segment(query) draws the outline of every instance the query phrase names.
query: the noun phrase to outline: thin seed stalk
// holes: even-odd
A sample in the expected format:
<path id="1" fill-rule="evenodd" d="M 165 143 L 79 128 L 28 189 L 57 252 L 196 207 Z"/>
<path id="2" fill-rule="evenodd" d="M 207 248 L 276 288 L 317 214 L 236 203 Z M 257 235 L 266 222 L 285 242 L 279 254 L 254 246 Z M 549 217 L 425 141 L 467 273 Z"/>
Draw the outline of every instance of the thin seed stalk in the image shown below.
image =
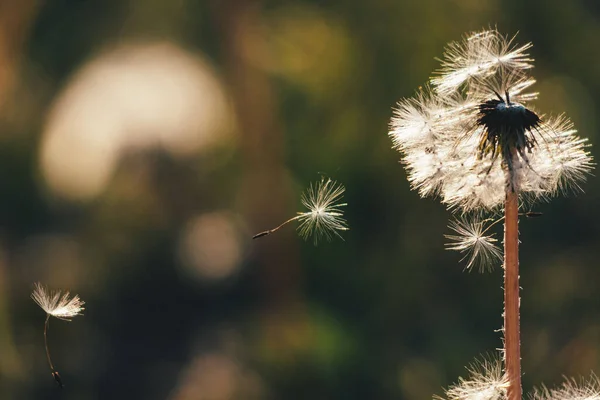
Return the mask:
<path id="1" fill-rule="evenodd" d="M 505 212 L 504 255 L 504 352 L 505 370 L 509 384 L 507 392 L 508 400 L 522 400 L 520 344 L 520 325 L 519 308 L 520 304 L 519 289 L 518 231 L 518 192 L 509 188 L 506 195 Z"/>
<path id="2" fill-rule="evenodd" d="M 47 334 L 49 323 L 50 316 L 51 315 L 47 314 L 44 327 L 44 341 L 46 352 L 48 363 L 50 367 L 51 370 L 54 371 L 54 367 L 51 358 L 49 350 L 47 338 Z"/>
<path id="3" fill-rule="evenodd" d="M 296 216 L 291 218 L 287 220 L 278 226 L 272 229 L 265 231 L 259 233 L 253 236 L 253 240 L 270 234 L 275 232 L 281 228 L 285 225 L 295 220 L 299 219 L 303 215 L 298 215 Z"/>

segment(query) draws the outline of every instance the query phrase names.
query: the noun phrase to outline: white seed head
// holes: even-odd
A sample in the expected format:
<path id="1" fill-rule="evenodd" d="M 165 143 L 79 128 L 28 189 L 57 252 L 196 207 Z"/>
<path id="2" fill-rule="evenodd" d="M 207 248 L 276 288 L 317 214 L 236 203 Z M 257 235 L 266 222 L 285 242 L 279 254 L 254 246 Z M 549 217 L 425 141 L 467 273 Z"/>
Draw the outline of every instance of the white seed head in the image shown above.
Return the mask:
<path id="1" fill-rule="evenodd" d="M 344 186 L 330 179 L 322 178 L 319 183 L 310 185 L 306 192 L 302 193 L 301 203 L 310 211 L 299 213 L 297 218 L 300 222 L 298 229 L 299 235 L 305 239 L 313 235 L 315 246 L 322 237 L 330 241 L 333 235 L 342 238 L 338 231 L 344 231 L 349 229 L 343 215 L 341 208 L 347 205 L 346 203 L 339 203 L 345 190 Z"/>
<path id="2" fill-rule="evenodd" d="M 70 298 L 70 292 L 52 291 L 49 290 L 39 283 L 35 283 L 33 291 L 31 295 L 32 298 L 47 314 L 63 320 L 70 321 L 73 316 L 82 315 L 85 302 L 80 299 L 78 295 L 76 295 Z"/>
<path id="3" fill-rule="evenodd" d="M 415 97 L 399 101 L 391 120 L 389 133 L 394 147 L 400 151 L 411 186 L 423 196 L 437 195 L 450 208 L 471 211 L 477 209 L 493 210 L 503 203 L 507 188 L 516 190 L 526 199 L 544 199 L 571 189 L 580 190 L 580 186 L 594 166 L 586 140 L 578 137 L 572 124 L 566 116 L 550 117 L 537 114 L 526 104 L 537 97 L 537 93 L 526 92 L 536 81 L 528 75 L 532 67 L 532 60 L 526 52 L 532 45 L 516 46 L 513 38 L 506 37 L 494 30 L 485 30 L 466 37 L 463 41 L 449 44 L 446 50 L 441 69 L 431 81 L 431 85 L 419 90 Z"/>
<path id="4" fill-rule="evenodd" d="M 578 382 L 574 379 L 570 379 L 565 382 L 559 387 L 554 389 L 550 389 L 543 387 L 535 390 L 531 396 L 530 395 L 531 400 L 600 400 L 600 382 L 597 376 L 592 374 L 588 380 L 582 379 Z"/>
<path id="5" fill-rule="evenodd" d="M 502 253 L 500 249 L 496 244 L 497 240 L 491 235 L 486 234 L 488 230 L 493 222 L 488 219 L 482 220 L 475 216 L 469 220 L 465 217 L 453 220 L 449 223 L 449 228 L 453 230 L 456 234 L 445 235 L 451 242 L 446 244 L 446 250 L 455 250 L 465 254 L 462 260 L 467 260 L 466 269 L 470 270 L 477 268 L 481 271 L 487 270 L 493 268 L 494 263 L 502 261 Z"/>
<path id="6" fill-rule="evenodd" d="M 484 359 L 473 362 L 467 369 L 470 375 L 468 378 L 459 378 L 459 382 L 451 386 L 445 392 L 447 400 L 503 400 L 507 398 L 506 394 L 508 386 L 508 380 L 502 370 L 502 366 L 500 360 L 493 358 L 491 359 Z"/>

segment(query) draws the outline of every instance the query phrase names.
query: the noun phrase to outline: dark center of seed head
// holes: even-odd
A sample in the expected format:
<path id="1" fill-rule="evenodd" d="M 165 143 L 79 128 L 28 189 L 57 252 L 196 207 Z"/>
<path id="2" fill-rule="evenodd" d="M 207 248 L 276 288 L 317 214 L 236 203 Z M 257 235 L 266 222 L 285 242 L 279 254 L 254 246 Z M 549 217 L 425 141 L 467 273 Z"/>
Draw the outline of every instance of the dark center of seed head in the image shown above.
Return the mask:
<path id="1" fill-rule="evenodd" d="M 520 103 L 510 101 L 507 93 L 506 100 L 498 95 L 498 99 L 487 100 L 479 105 L 479 112 L 477 122 L 478 125 L 484 127 L 479 147 L 479 157 L 490 155 L 494 158 L 501 154 L 504 159 L 509 158 L 513 150 L 516 150 L 519 154 L 524 155 L 524 151 L 531 151 L 535 143 L 535 139 L 531 132 L 539 126 L 541 122 L 540 118 L 533 112 Z"/>
<path id="2" fill-rule="evenodd" d="M 486 127 L 488 131 L 497 132 L 502 132 L 505 134 L 516 134 L 531 130 L 539 125 L 540 121 L 539 117 L 533 112 L 529 110 L 522 104 L 515 102 L 507 102 L 494 99 L 482 103 L 479 108 L 480 110 L 478 124 Z"/>
<path id="3" fill-rule="evenodd" d="M 518 103 L 506 103 L 502 102 L 497 105 L 495 109 L 498 115 L 499 122 L 505 125 L 509 129 L 529 129 L 529 122 L 527 119 L 527 110 L 522 104 Z"/>

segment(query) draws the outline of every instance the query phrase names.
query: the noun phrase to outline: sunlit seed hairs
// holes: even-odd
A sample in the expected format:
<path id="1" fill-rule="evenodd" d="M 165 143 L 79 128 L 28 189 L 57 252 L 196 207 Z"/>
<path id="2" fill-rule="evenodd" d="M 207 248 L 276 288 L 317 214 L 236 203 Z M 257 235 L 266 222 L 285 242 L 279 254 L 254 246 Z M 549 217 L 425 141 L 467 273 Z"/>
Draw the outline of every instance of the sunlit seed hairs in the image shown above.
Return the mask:
<path id="1" fill-rule="evenodd" d="M 500 70 L 504 70 L 508 73 L 519 73 L 533 67 L 533 61 L 526 52 L 532 47 L 531 43 L 520 46 L 514 44 L 515 37 L 509 38 L 499 34 L 496 30 L 491 29 L 466 35 L 462 41 L 449 43 L 446 47 L 440 68 L 430 82 L 437 87 L 440 94 L 449 94 L 461 88 L 461 86 L 469 81 L 485 78 L 495 75 Z"/>
<path id="2" fill-rule="evenodd" d="M 545 387 L 535 390 L 531 397 L 530 395 L 531 400 L 600 400 L 600 381 L 596 375 L 592 374 L 588 380 L 583 379 L 578 382 L 574 379 L 570 379 L 563 383 L 560 387 L 553 389 L 549 389 Z"/>
<path id="3" fill-rule="evenodd" d="M 47 289 L 39 283 L 35 283 L 33 291 L 31 295 L 32 299 L 46 312 L 46 318 L 44 328 L 44 341 L 48 363 L 50 367 L 52 375 L 60 388 L 64 388 L 60 375 L 53 365 L 51 358 L 47 340 L 47 333 L 49 325 L 49 320 L 51 316 L 67 321 L 69 321 L 74 317 L 82 314 L 84 302 L 76 295 L 71 298 L 69 292 L 51 291 Z"/>
<path id="4" fill-rule="evenodd" d="M 490 357 L 474 361 L 467 369 L 470 376 L 467 378 L 459 378 L 459 382 L 451 386 L 445 391 L 445 399 L 450 400 L 499 400 L 506 399 L 506 394 L 508 385 L 508 381 L 502 369 L 502 364 L 499 358 Z"/>
<path id="5" fill-rule="evenodd" d="M 315 246 L 322 237 L 330 241 L 334 235 L 342 239 L 338 231 L 342 231 L 349 230 L 340 208 L 348 204 L 338 202 L 341 201 L 345 188 L 341 185 L 330 179 L 323 178 L 317 185 L 311 183 L 307 191 L 302 194 L 301 202 L 310 212 L 299 213 L 298 218 L 300 222 L 298 229 L 299 235 L 306 240 L 313 234 Z"/>
<path id="6" fill-rule="evenodd" d="M 493 222 L 489 219 L 482 220 L 476 216 L 471 219 L 463 218 L 452 220 L 448 227 L 456 233 L 444 236 L 451 241 L 445 245 L 447 250 L 455 250 L 465 254 L 462 260 L 468 260 L 465 269 L 471 270 L 476 268 L 482 271 L 492 269 L 495 263 L 501 263 L 502 259 L 502 253 L 499 247 L 496 245 L 497 241 L 493 236 L 487 233 L 492 226 L 500 220 Z"/>
<path id="7" fill-rule="evenodd" d="M 31 298 L 49 315 L 64 320 L 69 321 L 75 316 L 80 315 L 84 309 L 83 305 L 86 304 L 76 295 L 71 298 L 69 292 L 54 291 L 54 292 L 48 290 L 39 283 L 35 283 Z"/>
<path id="8" fill-rule="evenodd" d="M 506 37 L 492 29 L 470 34 L 462 41 L 449 44 L 442 60 L 442 67 L 426 86 L 419 89 L 415 97 L 399 101 L 391 120 L 389 134 L 395 147 L 401 152 L 411 186 L 423 196 L 437 195 L 449 208 L 467 211 L 478 209 L 491 210 L 503 204 L 507 188 L 520 194 L 521 199 L 532 200 L 543 199 L 572 190 L 580 190 L 580 186 L 593 167 L 586 140 L 578 137 L 572 123 L 563 115 L 553 117 L 540 114 L 528 105 L 537 97 L 537 93 L 526 92 L 536 81 L 528 75 L 534 63 L 527 53 L 532 44 L 520 46 L 514 44 L 514 38 Z"/>
<path id="9" fill-rule="evenodd" d="M 343 239 L 338 231 L 344 231 L 349 229 L 343 215 L 342 207 L 348 204 L 340 202 L 345 191 L 344 186 L 328 178 L 323 178 L 316 184 L 311 183 L 308 189 L 302 194 L 301 201 L 304 207 L 308 208 L 308 212 L 299 212 L 297 216 L 291 218 L 275 228 L 261 232 L 253 236 L 254 239 L 268 235 L 275 232 L 288 223 L 294 221 L 298 220 L 300 223 L 297 229 L 300 236 L 306 240 L 313 235 L 315 245 L 323 238 L 330 240 L 335 236 Z"/>

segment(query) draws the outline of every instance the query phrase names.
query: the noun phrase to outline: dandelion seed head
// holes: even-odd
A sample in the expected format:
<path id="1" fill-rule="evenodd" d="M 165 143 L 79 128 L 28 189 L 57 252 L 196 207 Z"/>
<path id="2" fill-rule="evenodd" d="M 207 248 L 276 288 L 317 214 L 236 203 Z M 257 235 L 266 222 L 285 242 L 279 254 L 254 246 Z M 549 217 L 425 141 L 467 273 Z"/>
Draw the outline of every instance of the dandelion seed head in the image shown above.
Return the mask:
<path id="1" fill-rule="evenodd" d="M 473 362 L 467 369 L 469 373 L 469 378 L 459 378 L 459 382 L 451 386 L 445 392 L 447 400 L 497 400 L 506 399 L 506 394 L 508 386 L 508 380 L 502 370 L 501 362 L 494 357 L 489 359 L 484 359 Z"/>
<path id="2" fill-rule="evenodd" d="M 490 220 L 482 220 L 475 216 L 470 220 L 465 217 L 450 221 L 449 227 L 456 233 L 444 236 L 451 241 L 445 245 L 447 250 L 455 250 L 465 254 L 462 260 L 467 260 L 466 269 L 471 270 L 476 268 L 482 271 L 492 269 L 494 262 L 501 262 L 502 258 L 502 253 L 500 249 L 497 245 L 497 240 L 492 235 L 488 235 L 487 232 L 492 223 Z"/>
<path id="3" fill-rule="evenodd" d="M 315 246 L 321 238 L 325 238 L 330 241 L 334 235 L 342 238 L 338 231 L 344 231 L 349 229 L 343 215 L 341 208 L 348 204 L 340 202 L 345 191 L 344 186 L 328 178 L 323 178 L 316 184 L 311 184 L 307 190 L 302 195 L 301 202 L 309 211 L 298 214 L 298 219 L 300 223 L 297 229 L 301 237 L 305 239 L 313 235 Z"/>
<path id="4" fill-rule="evenodd" d="M 78 295 L 76 295 L 70 298 L 70 292 L 52 291 L 49 290 L 39 283 L 35 283 L 33 291 L 31 295 L 32 298 L 47 314 L 63 320 L 69 321 L 74 317 L 82 314 L 85 302 L 80 299 Z"/>
<path id="5" fill-rule="evenodd" d="M 566 116 L 548 117 L 535 111 L 529 104 L 539 94 L 528 91 L 535 82 L 529 74 L 534 62 L 527 53 L 532 44 L 516 45 L 514 37 L 510 38 L 490 29 L 468 35 L 462 41 L 449 44 L 444 54 L 441 68 L 430 81 L 430 86 L 420 89 L 414 97 L 400 101 L 391 120 L 389 133 L 394 147 L 400 151 L 412 189 L 418 190 L 421 196 L 439 196 L 440 200 L 450 208 L 466 212 L 478 209 L 492 210 L 502 205 L 507 190 L 516 191 L 524 198 L 545 200 L 555 195 L 582 190 L 580 185 L 594 167 L 586 140 L 578 137 L 572 124 Z"/>

